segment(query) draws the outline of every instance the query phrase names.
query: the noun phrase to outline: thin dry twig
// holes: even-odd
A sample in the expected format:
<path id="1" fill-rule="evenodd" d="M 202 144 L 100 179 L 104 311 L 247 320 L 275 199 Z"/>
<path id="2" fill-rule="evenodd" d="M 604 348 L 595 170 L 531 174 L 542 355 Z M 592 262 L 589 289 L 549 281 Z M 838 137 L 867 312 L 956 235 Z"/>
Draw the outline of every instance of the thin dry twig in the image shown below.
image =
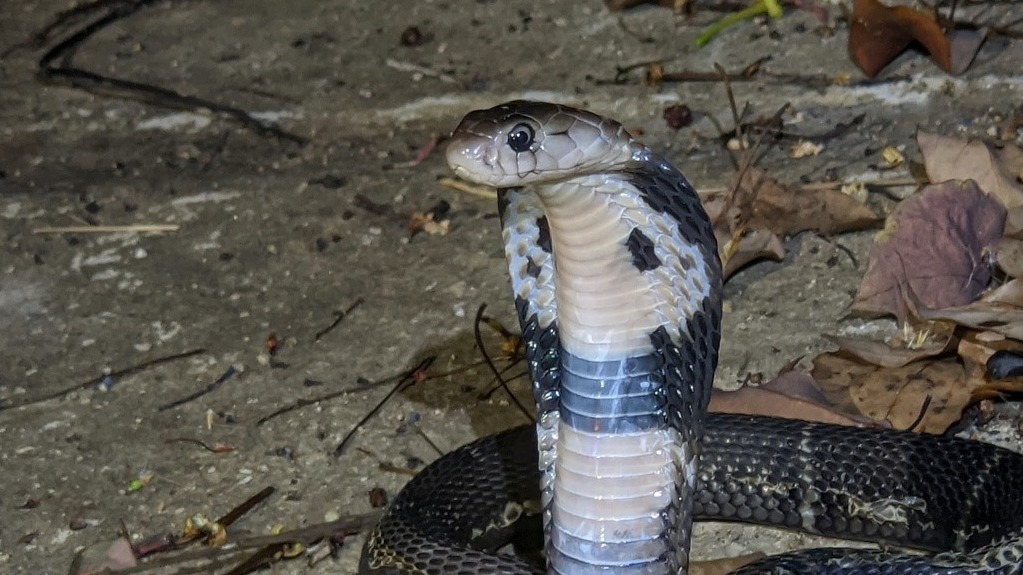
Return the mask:
<path id="1" fill-rule="evenodd" d="M 87 226 L 42 227 L 33 229 L 31 233 L 38 234 L 88 233 L 146 233 L 175 232 L 180 230 L 180 225 L 176 224 L 139 224 L 137 225 L 109 225 Z"/>
<path id="2" fill-rule="evenodd" d="M 356 450 L 361 453 L 373 459 L 377 464 L 378 468 L 382 471 L 394 473 L 411 476 L 415 476 L 418 472 L 413 469 L 403 468 L 384 462 L 381 458 L 371 451 L 361 447 L 357 447 Z"/>
<path id="3" fill-rule="evenodd" d="M 241 372 L 233 366 L 229 366 L 229 368 L 218 378 L 203 388 L 189 395 L 159 406 L 158 411 L 163 411 L 171 409 L 192 401 L 216 390 L 224 383 L 236 375 Z"/>
<path id="4" fill-rule="evenodd" d="M 196 561 L 207 561 L 197 571 L 205 573 L 213 573 L 239 554 L 254 549 L 283 544 L 302 543 L 309 545 L 327 537 L 331 537 L 339 533 L 356 533 L 364 531 L 376 525 L 383 512 L 378 510 L 362 514 L 344 517 L 334 521 L 316 524 L 274 535 L 241 537 L 229 540 L 229 544 L 221 547 L 194 549 L 168 556 L 155 557 L 137 566 L 117 572 L 121 575 L 134 575 L 155 571 L 163 572 L 168 568 Z"/>
<path id="5" fill-rule="evenodd" d="M 84 69 L 75 67 L 72 62 L 76 52 L 91 36 L 115 22 L 127 18 L 142 8 L 154 3 L 157 0 L 123 0 L 119 2 L 99 1 L 87 4 L 85 9 L 74 11 L 66 11 L 58 15 L 58 21 L 65 23 L 74 18 L 85 18 L 96 14 L 100 15 L 67 35 L 41 57 L 38 63 L 37 78 L 44 83 L 71 86 L 94 94 L 134 100 L 159 107 L 190 110 L 196 112 L 206 112 L 232 120 L 259 134 L 302 145 L 306 143 L 307 139 L 284 130 L 271 123 L 260 120 L 244 110 L 207 99 L 187 95 L 165 88 L 149 84 L 104 76 Z M 59 25 L 51 24 L 36 35 L 36 39 L 47 37 Z"/>
<path id="6" fill-rule="evenodd" d="M 106 380 L 130 375 L 158 365 L 206 353 L 207 349 L 197 348 L 191 350 L 154 359 L 126 368 L 113 371 L 108 374 L 99 376 L 58 391 L 36 397 L 32 397 L 17 401 L 12 398 L 6 398 L 0 399 L 0 411 L 55 399 L 76 391 L 89 388 Z"/>
<path id="7" fill-rule="evenodd" d="M 483 314 L 486 308 L 486 303 L 479 305 L 474 322 L 474 337 L 480 353 L 496 379 L 512 401 L 516 406 L 526 417 L 530 422 L 535 421 L 531 411 L 525 407 L 509 388 L 501 373 L 497 368 L 490 357 L 483 342 L 481 333 L 480 326 L 484 318 Z"/>
<path id="8" fill-rule="evenodd" d="M 334 329 L 353 311 L 359 306 L 364 303 L 364 299 L 360 296 L 346 309 L 335 313 L 336 317 L 334 321 L 327 327 L 317 332 L 314 337 L 314 341 L 318 341 L 325 335 Z"/>
<path id="9" fill-rule="evenodd" d="M 421 361 L 416 367 L 396 375 L 374 382 L 363 383 L 319 396 L 311 398 L 298 400 L 259 419 L 256 423 L 257 427 L 281 415 L 312 405 L 327 401 L 353 393 L 361 392 L 391 383 L 396 380 L 402 380 L 410 374 L 426 369 L 435 360 L 437 356 L 429 356 Z"/>
<path id="10" fill-rule="evenodd" d="M 415 433 L 429 445 L 439 456 L 443 456 L 445 453 L 418 425 L 415 421 L 406 421 L 404 425 Z"/>
<path id="11" fill-rule="evenodd" d="M 425 371 L 433 361 L 435 357 L 429 357 L 421 362 L 414 368 L 403 373 L 400 379 L 391 391 L 358 422 L 354 426 L 345 436 L 335 449 L 334 454 L 335 457 L 341 457 L 359 429 L 368 421 L 375 416 L 386 403 L 399 392 L 418 382 L 419 375 Z"/>

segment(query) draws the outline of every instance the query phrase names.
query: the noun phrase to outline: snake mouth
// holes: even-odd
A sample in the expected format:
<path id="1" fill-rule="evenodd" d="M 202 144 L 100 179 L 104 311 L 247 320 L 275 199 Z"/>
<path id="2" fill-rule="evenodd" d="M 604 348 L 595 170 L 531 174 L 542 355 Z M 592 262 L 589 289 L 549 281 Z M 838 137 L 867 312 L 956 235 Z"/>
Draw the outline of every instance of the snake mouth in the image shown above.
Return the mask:
<path id="1" fill-rule="evenodd" d="M 474 183 L 498 186 L 503 172 L 496 158 L 486 153 L 486 149 L 483 144 L 474 142 L 454 142 L 448 148 L 446 155 L 448 165 L 458 177 Z"/>

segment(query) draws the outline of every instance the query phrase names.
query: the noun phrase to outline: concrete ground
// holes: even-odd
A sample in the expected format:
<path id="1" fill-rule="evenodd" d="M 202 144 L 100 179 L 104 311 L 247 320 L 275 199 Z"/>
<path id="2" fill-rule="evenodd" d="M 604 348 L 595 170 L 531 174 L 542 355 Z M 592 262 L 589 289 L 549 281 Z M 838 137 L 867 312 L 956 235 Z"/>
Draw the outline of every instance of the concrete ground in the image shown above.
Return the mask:
<path id="1" fill-rule="evenodd" d="M 79 49 L 73 64 L 101 74 L 154 84 L 243 108 L 309 140 L 305 146 L 260 135 L 207 113 L 173 110 L 38 82 L 34 74 L 42 49 L 17 45 L 70 4 L 42 0 L 19 3 L 0 23 L 0 90 L 0 350 L 0 402 L 25 402 L 157 358 L 199 349 L 206 350 L 47 400 L 0 411 L 0 571 L 10 574 L 66 574 L 76 549 L 113 540 L 122 521 L 135 534 L 179 531 L 187 517 L 202 511 L 214 518 L 268 485 L 278 492 L 234 528 L 263 535 L 276 526 L 295 528 L 370 510 L 369 489 L 380 487 L 393 496 L 409 476 L 379 469 L 378 460 L 400 467 L 434 459 L 440 451 L 526 420 L 501 392 L 480 400 L 492 377 L 482 367 L 426 381 L 393 399 L 357 433 L 342 458 L 332 455 L 344 435 L 386 395 L 389 386 L 358 387 L 405 371 L 426 356 L 436 356 L 430 374 L 476 362 L 471 323 L 478 306 L 514 327 L 494 202 L 438 185 L 438 177 L 449 175 L 441 153 L 413 162 L 429 141 L 450 131 L 466 111 L 520 97 L 568 102 L 616 117 L 678 165 L 701 190 L 724 188 L 735 171 L 713 124 L 732 125 L 724 86 L 716 81 L 643 86 L 639 70 L 612 84 L 618 66 L 661 59 L 669 70 L 711 71 L 715 62 L 734 72 L 767 55 L 762 76 L 733 86 L 737 102 L 767 117 L 789 103 L 786 131 L 820 135 L 863 114 L 862 124 L 827 141 L 820 155 L 792 160 L 789 139 L 768 142 L 760 165 L 785 183 L 906 177 L 906 171 L 878 172 L 883 147 L 900 146 L 914 160 L 916 129 L 984 136 L 1018 106 L 1023 90 L 1023 43 L 989 40 L 967 73 L 952 79 L 919 53 L 904 54 L 874 82 L 866 82 L 846 55 L 847 27 L 822 25 L 810 12 L 789 9 L 782 20 L 739 24 L 699 51 L 693 40 L 720 13 L 699 7 L 691 19 L 652 5 L 613 15 L 597 0 L 566 2 L 431 0 L 385 3 L 338 0 L 159 2 L 102 30 Z M 773 374 L 788 361 L 826 348 L 819 334 L 875 328 L 845 316 L 865 264 L 869 232 L 826 239 L 806 233 L 789 241 L 786 262 L 754 265 L 730 281 L 718 384 L 729 387 L 752 373 Z M 808 539 L 758 528 L 704 529 L 694 545 L 697 558 L 790 548 Z M 353 573 L 362 540 L 352 536 L 337 558 L 308 569 L 302 561 L 278 565 L 276 573 Z M 450 233 L 409 235 L 408 217 L 442 203 L 449 204 Z M 180 225 L 164 233 L 36 233 L 46 226 Z M 967 5 L 956 14 L 1002 25 L 1013 19 L 1011 4 Z M 662 110 L 682 102 L 694 111 L 694 125 L 677 131 L 665 126 Z M 283 414 L 259 426 L 257 420 L 291 403 L 351 388 L 355 391 Z M 167 408 L 233 369 L 235 373 L 210 394 Z M 180 438 L 232 447 L 215 454 Z M 419 29 L 418 45 L 402 45 L 408 27 Z M 335 328 L 316 338 L 343 311 L 360 301 Z M 272 359 L 265 350 L 271 332 L 279 343 Z M 417 419 L 421 436 L 402 423 Z"/>

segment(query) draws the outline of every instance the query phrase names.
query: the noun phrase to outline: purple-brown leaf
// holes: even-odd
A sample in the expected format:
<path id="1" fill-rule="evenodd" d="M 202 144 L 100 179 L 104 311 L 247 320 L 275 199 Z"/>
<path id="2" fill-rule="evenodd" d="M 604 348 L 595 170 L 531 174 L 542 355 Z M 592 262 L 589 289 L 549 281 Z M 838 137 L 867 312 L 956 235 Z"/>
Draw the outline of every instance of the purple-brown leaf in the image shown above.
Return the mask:
<path id="1" fill-rule="evenodd" d="M 998 200 L 986 194 L 972 181 L 952 181 L 930 185 L 903 202 L 890 217 L 885 228 L 875 239 L 867 269 L 852 307 L 863 312 L 896 315 L 901 321 L 918 305 L 932 310 L 965 305 L 973 301 L 987 288 L 991 278 L 990 253 L 1002 235 L 1007 211 Z"/>

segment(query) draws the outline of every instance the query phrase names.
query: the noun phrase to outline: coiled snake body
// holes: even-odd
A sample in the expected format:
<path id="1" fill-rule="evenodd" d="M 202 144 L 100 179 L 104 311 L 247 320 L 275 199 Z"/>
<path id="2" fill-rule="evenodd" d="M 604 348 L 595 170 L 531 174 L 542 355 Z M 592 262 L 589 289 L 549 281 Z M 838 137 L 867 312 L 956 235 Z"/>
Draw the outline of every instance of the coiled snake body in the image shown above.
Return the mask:
<path id="1" fill-rule="evenodd" d="M 932 556 L 914 556 L 874 550 L 820 549 L 777 556 L 743 569 L 741 573 L 928 574 L 1023 574 L 1023 456 L 978 442 L 756 417 L 704 415 L 716 366 L 721 308 L 721 270 L 711 226 L 692 187 L 674 167 L 628 135 L 618 123 L 584 111 L 546 103 L 517 101 L 468 114 L 453 134 L 447 160 L 461 177 L 498 187 L 505 247 L 537 403 L 537 425 L 487 437 L 454 451 L 428 466 L 400 493 L 368 539 L 360 567 L 363 574 L 524 574 L 544 571 L 530 559 L 494 552 L 533 518 L 542 524 L 547 572 L 565 575 L 686 573 L 689 561 L 689 542 L 693 517 L 763 523 L 849 539 L 860 539 L 943 552 Z"/>

